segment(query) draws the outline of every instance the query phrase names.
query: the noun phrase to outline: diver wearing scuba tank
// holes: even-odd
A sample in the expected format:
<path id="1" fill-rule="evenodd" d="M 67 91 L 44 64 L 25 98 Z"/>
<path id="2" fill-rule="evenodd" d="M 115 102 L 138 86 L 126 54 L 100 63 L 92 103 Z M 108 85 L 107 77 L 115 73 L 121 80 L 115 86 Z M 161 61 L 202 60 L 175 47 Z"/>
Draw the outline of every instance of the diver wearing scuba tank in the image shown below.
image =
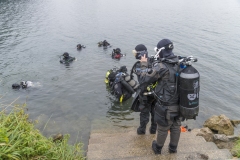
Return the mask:
<path id="1" fill-rule="evenodd" d="M 200 88 L 199 83 L 200 76 L 198 71 L 192 66 L 192 62 L 197 62 L 197 59 L 192 56 L 184 57 L 179 56 L 175 56 L 172 51 L 174 47 L 172 42 L 167 39 L 162 39 L 157 45 L 154 50 L 157 52 L 155 56 L 153 56 L 154 61 L 153 66 L 153 72 L 158 70 L 158 74 L 152 77 L 158 78 L 158 82 L 157 87 L 151 90 L 157 101 L 155 108 L 155 116 L 158 127 L 158 132 L 157 141 L 152 141 L 152 148 L 155 154 L 161 154 L 161 150 L 164 144 L 166 138 L 168 134 L 168 130 L 170 129 L 170 142 L 168 148 L 170 153 L 176 153 L 179 139 L 180 135 L 180 130 L 181 120 L 188 119 L 195 119 L 198 114 L 199 110 L 199 92 Z M 142 64 L 146 59 L 141 60 Z"/>
<path id="2" fill-rule="evenodd" d="M 106 47 L 110 46 L 110 43 L 106 41 L 108 40 L 103 40 L 103 41 L 98 42 L 98 46 L 101 47 L 101 46 Z"/>
<path id="3" fill-rule="evenodd" d="M 113 49 L 112 54 L 112 59 L 120 59 L 123 55 L 121 53 L 121 49 L 119 48 L 115 48 L 117 49 Z"/>
<path id="4" fill-rule="evenodd" d="M 68 54 L 70 53 L 64 52 L 63 56 L 62 54 L 63 58 L 64 59 L 60 59 L 60 63 L 68 64 L 69 63 L 75 60 L 77 58 L 74 57 L 72 57 Z"/>
<path id="5" fill-rule="evenodd" d="M 32 87 L 36 87 L 34 88 L 39 87 L 41 87 L 41 84 L 39 82 L 25 81 L 21 81 L 20 84 L 16 83 L 12 84 L 12 88 L 15 89 L 20 89 L 22 86 L 22 89 L 26 89 Z"/>
<path id="6" fill-rule="evenodd" d="M 86 48 L 86 46 L 79 44 L 77 44 L 76 48 L 77 46 L 77 50 L 81 50 L 82 48 Z"/>
<path id="7" fill-rule="evenodd" d="M 157 74 L 152 77 L 154 80 L 154 77 L 158 79 L 157 87 L 150 89 L 157 100 L 155 108 L 155 116 L 158 127 L 158 132 L 157 141 L 152 141 L 152 148 L 155 154 L 161 154 L 161 150 L 166 138 L 168 134 L 168 130 L 170 130 L 170 142 L 168 148 L 170 153 L 176 153 L 179 139 L 180 135 L 180 130 L 181 120 L 188 119 L 195 119 L 198 114 L 199 110 L 199 72 L 192 66 L 192 62 L 197 62 L 197 59 L 192 56 L 184 57 L 179 56 L 175 56 L 172 51 L 174 47 L 172 42 L 168 39 L 162 39 L 157 45 L 154 50 L 158 53 L 153 57 L 155 62 L 153 64 L 153 72 L 157 70 Z M 145 60 L 146 61 L 145 57 L 141 61 L 143 64 Z M 146 75 L 147 77 L 152 75 Z"/>
<path id="8" fill-rule="evenodd" d="M 156 51 L 157 53 L 153 58 L 152 73 L 145 72 L 140 74 L 141 83 L 140 88 L 145 87 L 155 81 L 157 81 L 155 89 L 153 86 L 150 90 L 153 94 L 155 99 L 156 99 L 154 120 L 157 124 L 158 131 L 157 140 L 152 142 L 152 148 L 155 154 L 160 154 L 165 141 L 168 134 L 168 130 L 170 130 L 170 135 L 169 152 L 173 153 L 177 152 L 177 148 L 180 135 L 180 128 L 181 124 L 179 112 L 179 96 L 177 91 L 176 74 L 178 67 L 177 63 L 166 63 L 169 62 L 178 62 L 178 57 L 174 55 L 172 51 L 173 49 L 173 45 L 171 41 L 167 39 L 164 39 L 158 42 Z M 145 55 L 141 57 L 140 63 L 142 70 L 145 70 L 148 60 Z"/>
<path id="9" fill-rule="evenodd" d="M 127 74 L 127 70 L 126 66 L 121 66 L 120 69 L 116 69 L 116 68 L 110 70 L 106 73 L 105 82 L 106 84 L 110 84 L 109 85 L 111 92 L 118 100 L 120 102 L 126 101 L 127 99 L 131 98 L 133 93 L 135 92 L 135 88 L 139 87 L 138 86 L 137 82 L 135 80 L 128 78 L 131 77 Z"/>
<path id="10" fill-rule="evenodd" d="M 140 112 L 140 125 L 137 130 L 137 134 L 141 135 L 146 133 L 146 127 L 149 121 L 151 114 L 151 125 L 149 129 L 150 134 L 154 134 L 156 133 L 157 125 L 154 120 L 154 106 L 156 101 L 155 100 L 153 96 L 154 95 L 145 95 L 142 93 L 147 92 L 147 83 L 141 83 L 145 81 L 141 78 L 145 78 L 141 75 L 143 75 L 147 73 L 152 73 L 152 71 L 150 67 L 149 69 L 149 64 L 144 64 L 144 66 L 141 66 L 141 63 L 142 62 L 138 61 L 133 65 L 130 76 L 131 77 L 133 78 L 133 73 L 137 75 L 138 83 L 141 85 L 136 89 L 136 94 L 133 101 L 132 100 L 132 104 L 131 108 L 133 111 Z M 146 46 L 142 44 L 138 44 L 133 51 L 133 53 L 136 59 L 140 60 L 143 55 L 148 55 L 148 52 Z"/>

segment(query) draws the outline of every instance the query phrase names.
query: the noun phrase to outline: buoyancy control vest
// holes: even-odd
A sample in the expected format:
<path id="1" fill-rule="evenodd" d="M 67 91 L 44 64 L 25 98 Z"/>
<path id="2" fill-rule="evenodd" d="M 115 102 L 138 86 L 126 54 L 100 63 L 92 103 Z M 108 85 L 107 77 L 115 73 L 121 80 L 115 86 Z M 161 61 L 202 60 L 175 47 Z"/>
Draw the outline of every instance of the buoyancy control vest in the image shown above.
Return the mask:
<path id="1" fill-rule="evenodd" d="M 174 105 L 178 104 L 179 96 L 177 89 L 178 88 L 177 83 L 178 80 L 177 79 L 176 75 L 178 71 L 178 67 L 179 68 L 177 64 L 171 64 L 163 62 L 158 64 L 162 66 L 160 67 L 165 69 L 163 71 L 159 73 L 161 78 L 158 80 L 158 84 L 155 88 L 154 91 L 156 94 L 160 104 L 167 106 Z"/>
<path id="2" fill-rule="evenodd" d="M 158 123 L 159 125 L 164 126 L 168 126 L 169 124 L 180 116 L 178 102 L 179 104 L 179 95 L 177 90 L 178 88 L 178 80 L 176 74 L 178 72 L 178 68 L 179 68 L 177 64 L 170 64 L 168 63 L 162 62 L 158 64 L 161 69 L 159 71 L 159 77 L 157 86 L 153 89 L 153 91 L 155 98 L 156 96 L 157 102 L 155 106 L 155 112 L 154 121 Z"/>
<path id="3" fill-rule="evenodd" d="M 64 58 L 60 60 L 60 63 L 62 63 L 66 64 L 71 62 L 77 59 L 75 57 L 71 57 L 69 56 L 68 58 Z"/>

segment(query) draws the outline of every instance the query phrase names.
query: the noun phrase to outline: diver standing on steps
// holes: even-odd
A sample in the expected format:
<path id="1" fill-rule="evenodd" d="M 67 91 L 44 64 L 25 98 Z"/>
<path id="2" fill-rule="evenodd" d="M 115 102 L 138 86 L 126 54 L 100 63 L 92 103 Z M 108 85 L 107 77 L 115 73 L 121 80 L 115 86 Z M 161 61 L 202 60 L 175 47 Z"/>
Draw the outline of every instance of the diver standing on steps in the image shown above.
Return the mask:
<path id="1" fill-rule="evenodd" d="M 157 101 L 155 105 L 155 115 L 154 119 L 157 124 L 157 140 L 152 141 L 152 148 L 155 154 L 161 154 L 162 147 L 163 147 L 168 134 L 168 130 L 170 130 L 170 142 L 168 147 L 170 153 L 176 153 L 180 135 L 180 130 L 181 122 L 179 112 L 179 96 L 177 92 L 176 80 L 175 75 L 177 71 L 177 67 L 178 57 L 174 55 L 172 51 L 173 49 L 173 44 L 170 40 L 166 39 L 160 40 L 157 45 L 156 52 L 160 55 L 156 58 L 154 62 L 151 56 L 152 68 L 146 70 L 147 62 L 150 60 L 147 58 L 147 54 L 141 57 L 140 61 L 141 73 L 140 79 L 142 80 L 140 85 L 144 87 L 156 81 L 157 82 L 155 87 L 149 87 Z M 174 63 L 165 63 L 164 60 L 167 60 Z"/>
<path id="2" fill-rule="evenodd" d="M 147 61 L 143 66 L 141 62 L 141 57 L 143 57 L 145 55 L 147 58 L 148 52 L 146 46 L 142 44 L 138 44 L 133 51 L 135 58 L 139 60 L 133 65 L 132 70 L 131 72 L 136 74 L 140 85 L 137 90 L 133 101 L 131 109 L 137 112 L 140 112 L 140 125 L 137 130 L 137 134 L 140 135 L 145 134 L 146 132 L 146 127 L 149 121 L 151 114 L 151 126 L 149 130 L 150 134 L 156 134 L 157 125 L 154 120 L 154 107 L 156 100 L 155 100 L 153 95 L 144 95 L 144 92 L 147 92 L 147 87 L 145 84 L 143 77 L 145 77 L 141 74 L 146 74 L 140 70 L 148 70 L 149 63 L 148 65 Z"/>
<path id="3" fill-rule="evenodd" d="M 166 139 L 168 134 L 168 130 L 170 130 L 170 141 L 168 147 L 170 153 L 176 153 L 181 131 L 180 130 L 181 123 L 179 111 L 179 95 L 177 92 L 177 83 L 176 74 L 179 70 L 177 65 L 178 57 L 174 55 L 172 51 L 174 47 L 172 42 L 168 39 L 163 39 L 158 42 L 156 51 L 159 53 L 159 59 L 163 59 L 159 63 L 155 64 L 153 68 L 153 72 L 157 70 L 158 75 L 152 76 L 158 79 L 158 84 L 155 89 L 156 93 L 155 97 L 157 98 L 157 102 L 155 108 L 155 116 L 158 128 L 157 140 L 152 142 L 152 148 L 155 154 L 161 154 L 161 151 Z M 169 60 L 172 63 L 164 63 L 165 59 Z M 144 62 L 144 58 L 143 60 L 142 62 Z"/>
<path id="4" fill-rule="evenodd" d="M 199 94 L 200 84 L 199 86 L 200 75 L 198 71 L 192 66 L 192 62 L 197 62 L 197 59 L 192 56 L 184 57 L 179 56 L 175 56 L 172 51 L 174 47 L 172 42 L 168 39 L 163 39 L 157 43 L 157 47 L 155 47 L 156 54 L 153 58 L 153 70 L 147 73 L 151 73 L 150 74 L 155 72 L 158 74 L 148 75 L 154 79 L 157 78 L 157 87 L 151 90 L 153 94 L 157 101 L 155 108 L 155 120 L 158 126 L 158 131 L 157 140 L 152 142 L 152 148 L 155 154 L 161 154 L 161 151 L 166 139 L 169 129 L 170 131 L 170 142 L 168 146 L 169 153 L 176 153 L 180 136 L 180 131 L 181 121 L 189 119 L 195 119 L 196 121 L 196 116 L 198 116 L 199 108 Z M 142 58 L 142 64 L 147 58 Z M 146 78 L 146 82 L 149 82 Z"/>

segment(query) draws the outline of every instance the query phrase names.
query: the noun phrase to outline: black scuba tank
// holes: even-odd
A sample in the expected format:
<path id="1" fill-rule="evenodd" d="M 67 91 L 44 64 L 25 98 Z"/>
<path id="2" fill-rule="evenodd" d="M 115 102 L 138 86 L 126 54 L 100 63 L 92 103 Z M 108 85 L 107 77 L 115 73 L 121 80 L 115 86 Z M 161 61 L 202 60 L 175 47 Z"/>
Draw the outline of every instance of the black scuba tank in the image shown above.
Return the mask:
<path id="1" fill-rule="evenodd" d="M 199 98 L 200 84 L 199 86 L 200 75 L 199 73 L 193 66 L 189 65 L 187 67 L 182 70 L 179 76 L 179 97 L 180 101 L 179 105 L 180 107 L 180 111 L 181 115 L 187 119 L 196 119 L 196 116 L 198 116 L 199 108 Z"/>

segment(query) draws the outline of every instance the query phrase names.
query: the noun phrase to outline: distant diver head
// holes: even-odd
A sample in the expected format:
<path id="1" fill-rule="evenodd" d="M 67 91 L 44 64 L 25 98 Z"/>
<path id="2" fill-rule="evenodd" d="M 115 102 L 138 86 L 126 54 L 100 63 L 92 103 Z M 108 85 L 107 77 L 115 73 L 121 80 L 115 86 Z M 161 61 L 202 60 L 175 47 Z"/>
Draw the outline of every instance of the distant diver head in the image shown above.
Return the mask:
<path id="1" fill-rule="evenodd" d="M 64 53 L 62 56 L 65 58 L 68 58 L 69 57 L 69 53 L 65 52 Z"/>
<path id="2" fill-rule="evenodd" d="M 174 56 L 174 53 L 172 51 L 174 48 L 173 43 L 168 39 L 163 39 L 158 42 L 157 47 L 155 47 L 155 51 L 158 52 L 160 50 L 161 50 L 159 54 L 160 58 L 170 58 Z"/>
<path id="3" fill-rule="evenodd" d="M 115 51 L 115 53 L 120 54 L 121 53 L 121 49 L 120 48 L 116 48 Z"/>
<path id="4" fill-rule="evenodd" d="M 103 45 L 107 45 L 108 43 L 105 39 L 103 42 Z"/>
<path id="5" fill-rule="evenodd" d="M 126 74 L 127 70 L 126 66 L 121 66 L 119 70 L 121 72 L 125 72 Z"/>
<path id="6" fill-rule="evenodd" d="M 13 85 L 12 83 L 12 88 L 15 89 L 19 89 L 20 87 L 20 85 L 16 83 L 14 83 Z"/>
<path id="7" fill-rule="evenodd" d="M 135 56 L 136 59 L 141 59 L 141 57 L 145 55 L 146 59 L 148 56 L 148 52 L 146 46 L 142 44 L 138 44 L 140 45 L 137 45 L 133 51 L 132 51 L 134 56 Z"/>
<path id="8" fill-rule="evenodd" d="M 81 49 L 82 47 L 81 43 L 80 45 L 79 43 L 77 46 L 77 49 Z"/>

